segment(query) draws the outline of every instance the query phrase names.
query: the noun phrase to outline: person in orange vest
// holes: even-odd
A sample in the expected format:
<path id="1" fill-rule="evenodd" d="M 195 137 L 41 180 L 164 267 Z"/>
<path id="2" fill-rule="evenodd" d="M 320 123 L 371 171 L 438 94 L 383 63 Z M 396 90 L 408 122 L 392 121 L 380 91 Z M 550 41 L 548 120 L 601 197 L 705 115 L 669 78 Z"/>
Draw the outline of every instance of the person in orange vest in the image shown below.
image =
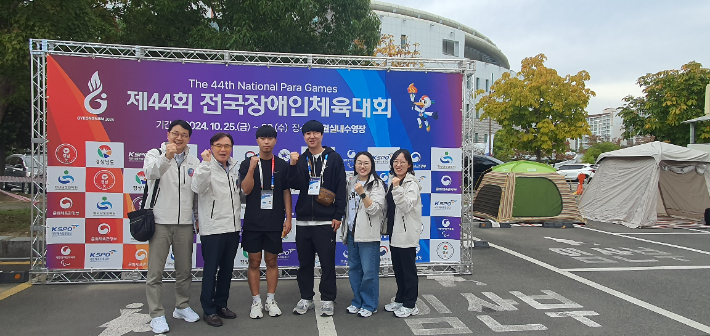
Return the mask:
<path id="1" fill-rule="evenodd" d="M 583 185 L 584 181 L 587 176 L 586 174 L 582 173 L 581 172 L 578 176 L 578 184 L 577 189 L 574 194 L 577 195 L 581 195 L 583 192 Z"/>

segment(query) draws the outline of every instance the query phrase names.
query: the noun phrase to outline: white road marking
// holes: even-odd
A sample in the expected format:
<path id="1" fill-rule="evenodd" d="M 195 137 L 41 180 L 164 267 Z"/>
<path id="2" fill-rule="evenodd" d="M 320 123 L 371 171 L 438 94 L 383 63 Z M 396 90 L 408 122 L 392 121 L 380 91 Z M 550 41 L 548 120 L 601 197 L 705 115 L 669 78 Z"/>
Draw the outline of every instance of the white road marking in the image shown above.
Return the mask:
<path id="1" fill-rule="evenodd" d="M 617 267 L 595 268 L 577 268 L 561 269 L 562 271 L 573 272 L 599 272 L 622 271 L 634 271 L 657 270 L 683 270 L 706 269 L 710 269 L 710 266 L 657 266 L 635 267 Z"/>
<path id="2" fill-rule="evenodd" d="M 699 253 L 710 255 L 710 252 L 687 247 L 655 241 L 636 237 L 633 237 L 617 233 L 614 233 L 596 229 L 588 228 L 585 227 L 584 229 L 607 234 L 636 240 L 655 244 L 682 249 Z"/>
<path id="3" fill-rule="evenodd" d="M 152 330 L 149 324 L 151 320 L 150 314 L 138 313 L 142 310 L 143 304 L 141 303 L 133 303 L 126 306 L 127 309 L 120 309 L 120 315 L 114 319 L 99 326 L 106 329 L 101 332 L 98 336 L 121 336 L 133 332 L 147 332 Z"/>
<path id="4" fill-rule="evenodd" d="M 433 295 L 429 294 L 425 294 L 423 295 L 422 295 L 432 306 L 437 312 L 442 314 L 447 313 L 451 313 L 451 311 L 437 298 Z"/>
<path id="5" fill-rule="evenodd" d="M 561 243 L 563 243 L 576 246 L 582 245 L 585 243 L 567 239 L 556 238 L 550 237 L 544 237 L 542 238 L 548 239 Z"/>
<path id="6" fill-rule="evenodd" d="M 477 285 L 485 286 L 487 284 L 474 280 L 467 280 L 461 277 L 456 276 L 450 275 L 431 275 L 427 276 L 427 280 L 434 280 L 440 283 L 444 287 L 456 287 L 455 282 L 464 282 L 469 281 L 473 282 Z"/>
<path id="7" fill-rule="evenodd" d="M 710 333 L 710 326 L 708 326 L 662 308 L 638 299 L 587 279 L 574 274 L 568 271 L 563 270 L 541 261 L 501 246 L 489 242 L 490 246 L 542 267 L 604 292 L 638 306 L 667 317 L 671 319 L 695 329 L 699 330 L 705 333 Z M 702 253 L 710 254 L 710 252 L 700 251 Z M 591 229 L 605 233 L 609 233 L 603 231 Z M 478 316 L 483 322 L 482 316 Z M 638 239 L 634 237 L 627 238 Z"/>
<path id="8" fill-rule="evenodd" d="M 547 327 L 541 324 L 533 324 L 511 325 L 503 325 L 495 320 L 494 318 L 488 315 L 478 315 L 477 318 L 486 324 L 489 328 L 495 332 L 500 332 L 523 331 L 536 331 L 547 330 Z"/>
<path id="9" fill-rule="evenodd" d="M 703 233 L 690 233 L 684 232 L 686 233 L 680 232 L 673 233 L 659 232 L 660 233 L 648 232 L 628 233 L 620 233 L 618 234 L 629 235 L 697 235 L 710 234 L 710 232 L 702 231 L 701 232 Z M 701 230 L 696 230 L 699 231 Z"/>
<path id="10" fill-rule="evenodd" d="M 697 229 L 687 228 L 687 230 L 698 232 L 700 232 L 710 234 L 710 232 L 706 230 L 701 230 Z"/>
<path id="11" fill-rule="evenodd" d="M 337 336 L 337 333 L 332 316 L 321 316 L 321 307 L 320 294 L 317 289 L 314 296 L 315 312 L 318 330 L 320 336 Z M 320 278 L 315 278 L 314 283 L 314 288 L 319 288 Z"/>
<path id="12" fill-rule="evenodd" d="M 495 303 L 491 303 L 485 300 L 479 298 L 471 293 L 461 293 L 462 296 L 467 299 L 469 305 L 468 307 L 468 311 L 483 312 L 485 307 L 486 308 L 496 311 L 512 311 L 519 310 L 514 306 L 520 304 L 514 300 L 510 299 L 504 299 L 495 294 L 491 292 L 482 292 L 482 294 L 487 297 Z"/>
<path id="13" fill-rule="evenodd" d="M 595 316 L 600 315 L 593 311 L 567 311 L 565 312 L 546 312 L 547 315 L 551 317 L 570 317 L 590 327 L 602 327 L 601 325 L 590 319 L 585 316 Z"/>
<path id="14" fill-rule="evenodd" d="M 514 295 L 532 307 L 539 310 L 550 309 L 562 309 L 579 308 L 583 308 L 583 306 L 560 295 L 550 290 L 541 290 L 541 292 L 546 293 L 543 295 L 526 295 L 519 291 L 510 291 L 510 293 Z M 553 300 L 561 303 L 543 303 L 538 300 Z"/>
<path id="15" fill-rule="evenodd" d="M 441 318 L 423 318 L 413 319 L 409 318 L 404 320 L 410 328 L 414 335 L 440 335 L 463 334 L 470 334 L 473 332 L 461 321 L 455 317 L 445 317 Z M 452 327 L 444 328 L 432 328 L 430 329 L 424 328 L 424 324 L 432 324 L 435 323 L 447 323 Z"/>

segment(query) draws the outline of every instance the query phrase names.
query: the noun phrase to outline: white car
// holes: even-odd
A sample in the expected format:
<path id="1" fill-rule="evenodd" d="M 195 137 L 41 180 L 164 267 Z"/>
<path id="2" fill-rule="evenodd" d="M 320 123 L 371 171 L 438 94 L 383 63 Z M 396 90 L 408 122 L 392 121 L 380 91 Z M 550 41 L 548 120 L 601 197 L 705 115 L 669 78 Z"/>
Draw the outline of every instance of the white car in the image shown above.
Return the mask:
<path id="1" fill-rule="evenodd" d="M 565 164 L 557 168 L 557 172 L 565 177 L 566 180 L 573 181 L 578 181 L 578 175 L 581 173 L 587 175 L 588 180 L 593 177 L 596 170 L 596 165 L 581 163 L 575 163 L 573 164 Z"/>

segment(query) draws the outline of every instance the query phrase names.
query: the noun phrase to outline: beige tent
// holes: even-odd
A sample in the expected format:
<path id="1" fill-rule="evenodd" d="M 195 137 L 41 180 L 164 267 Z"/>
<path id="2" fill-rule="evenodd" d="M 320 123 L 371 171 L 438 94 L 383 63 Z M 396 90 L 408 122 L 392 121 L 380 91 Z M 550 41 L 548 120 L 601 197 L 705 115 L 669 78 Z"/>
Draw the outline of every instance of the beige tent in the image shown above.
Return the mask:
<path id="1" fill-rule="evenodd" d="M 702 219 L 706 208 L 710 208 L 710 153 L 660 142 L 654 142 L 601 154 L 597 160 L 598 168 L 591 182 L 584 192 L 580 204 L 581 215 L 590 220 L 617 223 L 633 228 L 655 225 L 658 215 L 666 215 L 697 219 Z"/>

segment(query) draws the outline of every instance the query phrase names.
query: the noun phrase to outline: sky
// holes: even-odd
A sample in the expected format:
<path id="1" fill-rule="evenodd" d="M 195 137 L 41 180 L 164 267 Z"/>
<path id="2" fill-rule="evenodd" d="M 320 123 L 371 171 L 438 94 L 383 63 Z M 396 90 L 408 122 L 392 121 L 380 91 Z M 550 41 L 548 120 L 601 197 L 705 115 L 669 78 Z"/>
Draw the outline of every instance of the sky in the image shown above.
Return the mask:
<path id="1" fill-rule="evenodd" d="M 474 29 L 491 39 L 508 58 L 512 70 L 519 71 L 522 59 L 542 53 L 547 56 L 546 66 L 555 69 L 562 76 L 586 70 L 592 79 L 585 84 L 597 95 L 591 99 L 586 111 L 591 114 L 600 113 L 604 108 L 623 106 L 622 98 L 628 95 L 638 96 L 643 93 L 636 82 L 639 77 L 664 70 L 677 69 L 691 61 L 702 63 L 705 68 L 710 68 L 710 1 L 618 1 L 597 0 L 593 1 L 559 0 L 389 0 L 388 2 L 430 12 L 457 21 Z"/>

